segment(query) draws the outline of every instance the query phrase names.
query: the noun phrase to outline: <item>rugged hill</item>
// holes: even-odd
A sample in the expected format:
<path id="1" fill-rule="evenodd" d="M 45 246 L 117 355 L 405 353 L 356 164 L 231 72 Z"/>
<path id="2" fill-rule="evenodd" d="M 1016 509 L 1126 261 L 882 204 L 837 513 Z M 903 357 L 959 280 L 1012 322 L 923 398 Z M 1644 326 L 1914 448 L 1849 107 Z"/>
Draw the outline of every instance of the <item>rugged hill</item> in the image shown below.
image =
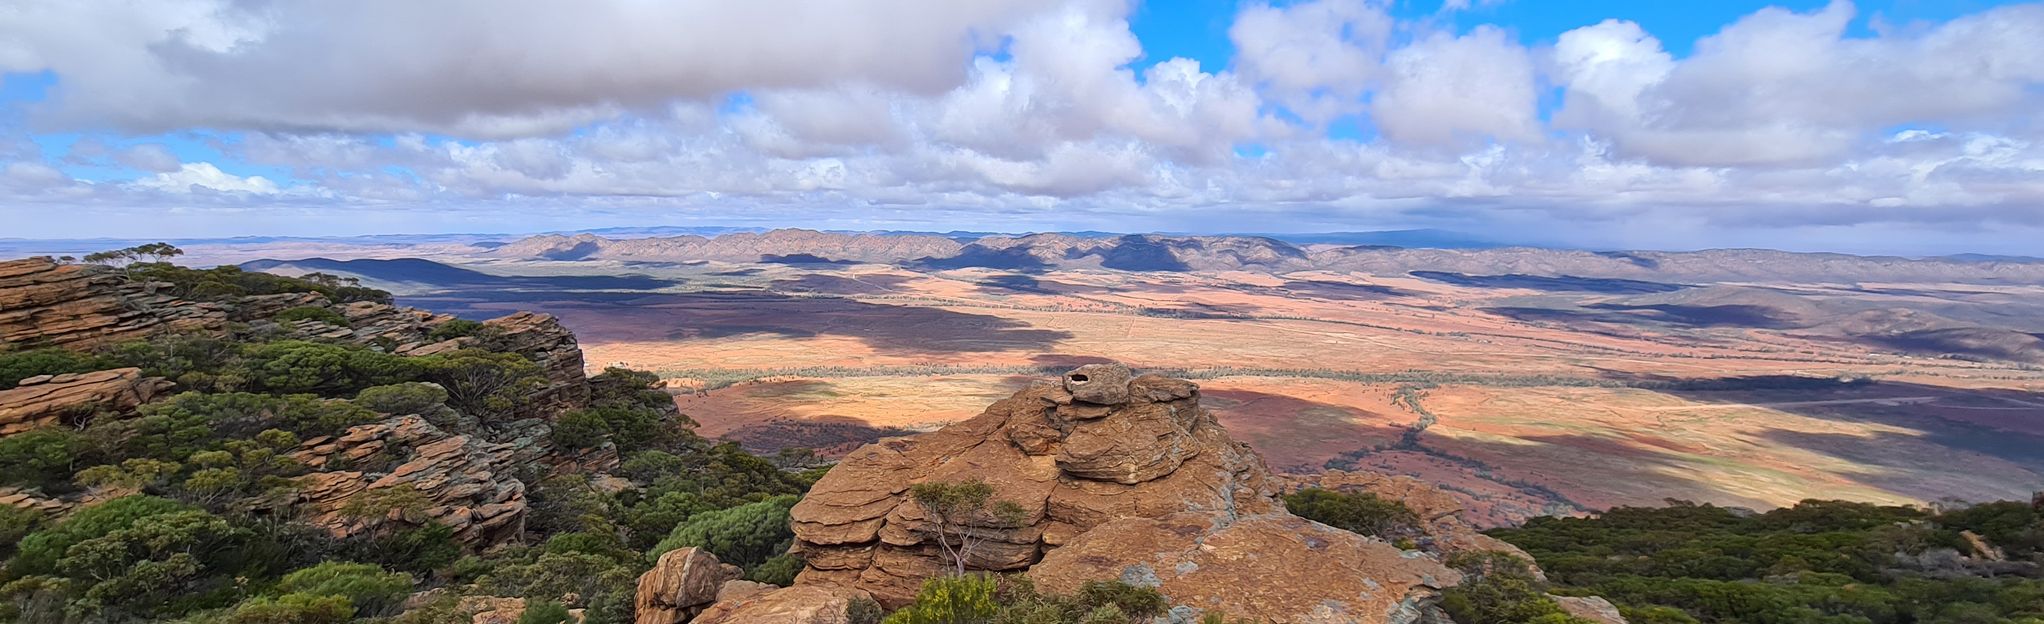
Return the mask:
<path id="1" fill-rule="evenodd" d="M 611 239 L 589 234 L 571 236 L 545 235 L 510 242 L 487 253 L 492 257 L 557 260 L 593 259 L 676 262 L 710 260 L 730 262 L 757 262 L 775 257 L 806 255 L 832 260 L 848 260 L 864 262 L 894 262 L 913 258 L 955 255 L 962 245 L 948 238 L 931 235 L 842 234 L 795 229 L 782 229 L 761 233 L 739 232 L 708 238 L 699 236 Z"/>
<path id="2" fill-rule="evenodd" d="M 976 267 L 1016 270 L 1051 268 L 1101 268 L 1133 271 L 1298 270 L 1321 269 L 1391 275 L 1428 271 L 1480 276 L 1519 275 L 1622 279 L 1662 282 L 1790 282 L 1813 283 L 1914 282 L 2044 284 L 2044 260 L 2010 257 L 1913 258 L 1737 249 L 1673 252 L 1642 251 L 1598 252 L 1522 247 L 1462 249 L 1429 249 L 1380 246 L 1303 247 L 1272 238 L 1252 236 L 1179 236 L 1157 235 L 1087 236 L 1054 233 L 1019 236 L 984 236 L 966 243 L 936 235 L 821 232 L 783 229 L 760 233 L 731 233 L 709 238 L 699 236 L 611 239 L 590 234 L 535 236 L 482 252 L 494 258 L 565 260 L 592 259 L 680 262 L 695 261 L 756 262 L 783 257 L 811 257 L 821 260 L 904 264 L 933 269 Z"/>

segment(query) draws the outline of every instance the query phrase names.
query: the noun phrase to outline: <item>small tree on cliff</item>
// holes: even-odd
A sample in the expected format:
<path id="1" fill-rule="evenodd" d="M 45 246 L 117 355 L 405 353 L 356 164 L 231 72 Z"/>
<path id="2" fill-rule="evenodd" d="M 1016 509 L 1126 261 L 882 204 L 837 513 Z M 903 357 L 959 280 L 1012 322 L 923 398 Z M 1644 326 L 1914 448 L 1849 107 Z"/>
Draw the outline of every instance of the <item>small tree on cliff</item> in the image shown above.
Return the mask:
<path id="1" fill-rule="evenodd" d="M 965 575 L 968 559 L 988 538 L 983 532 L 976 532 L 971 525 L 981 518 L 989 518 L 1000 526 L 1015 526 L 1022 522 L 1026 513 L 1021 506 L 1011 501 L 993 501 L 993 487 L 977 478 L 960 482 L 927 482 L 915 484 L 911 489 L 911 496 L 930 516 L 935 525 L 939 545 L 954 564 L 955 574 Z"/>

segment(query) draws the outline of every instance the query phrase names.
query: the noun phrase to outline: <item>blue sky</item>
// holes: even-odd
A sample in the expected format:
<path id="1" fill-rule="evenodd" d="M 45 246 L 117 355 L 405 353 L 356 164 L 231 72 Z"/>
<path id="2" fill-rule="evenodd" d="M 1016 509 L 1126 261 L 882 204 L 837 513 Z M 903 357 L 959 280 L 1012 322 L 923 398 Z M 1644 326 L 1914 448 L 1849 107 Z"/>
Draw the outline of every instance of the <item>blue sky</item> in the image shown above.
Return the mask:
<path id="1" fill-rule="evenodd" d="M 1532 242 L 1602 247 L 1766 246 L 1877 252 L 2026 251 L 2044 223 L 2044 43 L 2044 6 L 1987 0 L 1828 2 L 1417 1 L 1325 0 L 1280 3 L 985 0 L 846 8 L 785 0 L 754 5 L 595 3 L 572 13 L 542 2 L 348 3 L 251 13 L 223 0 L 171 0 L 138 8 L 113 2 L 26 0 L 1 27 L 0 81 L 0 217 L 15 225 L 0 237 L 295 235 L 536 231 L 624 225 L 738 225 L 947 230 L 1314 231 L 1437 227 Z"/>

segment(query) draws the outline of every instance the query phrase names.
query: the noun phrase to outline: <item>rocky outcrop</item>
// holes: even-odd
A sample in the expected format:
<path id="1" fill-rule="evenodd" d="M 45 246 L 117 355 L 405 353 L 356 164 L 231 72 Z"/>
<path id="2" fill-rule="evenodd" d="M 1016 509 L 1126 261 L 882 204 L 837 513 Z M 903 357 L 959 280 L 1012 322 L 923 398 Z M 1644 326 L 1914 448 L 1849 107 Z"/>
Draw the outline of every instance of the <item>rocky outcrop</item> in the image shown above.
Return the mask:
<path id="1" fill-rule="evenodd" d="M 527 508 L 524 484 L 507 473 L 514 467 L 515 447 L 441 431 L 419 416 L 403 416 L 355 427 L 340 435 L 307 439 L 292 457 L 318 471 L 300 478 L 299 505 L 310 521 L 337 537 L 356 536 L 390 528 L 436 522 L 455 528 L 455 539 L 472 546 L 496 544 L 520 533 Z"/>
<path id="2" fill-rule="evenodd" d="M 183 301 L 157 293 L 152 285 L 130 283 L 114 269 L 93 265 L 61 264 L 45 256 L 0 262 L 0 346 L 86 348 L 145 338 L 166 332 L 217 332 L 224 328 L 228 320 L 227 306 Z"/>
<path id="3" fill-rule="evenodd" d="M 793 587 L 738 596 L 731 600 L 722 599 L 696 617 L 691 624 L 853 624 L 864 621 L 878 621 L 879 608 L 870 595 L 859 589 L 837 585 L 798 585 Z"/>
<path id="4" fill-rule="evenodd" d="M 980 544 L 965 557 L 969 569 L 1024 572 L 1048 592 L 1075 592 L 1087 581 L 1114 579 L 1157 589 L 1175 605 L 1170 621 L 1194 621 L 1211 611 L 1259 622 L 1414 622 L 1437 615 L 1431 604 L 1461 576 L 1431 555 L 1287 514 L 1277 497 L 1282 486 L 1253 451 L 1231 439 L 1198 403 L 1198 389 L 1190 382 L 1149 375 L 1134 378 L 1120 365 L 1092 365 L 1072 371 L 1055 383 L 1038 383 L 994 405 L 981 415 L 924 435 L 882 441 L 853 452 L 819 482 L 792 513 L 797 549 L 809 563 L 794 586 L 706 610 L 705 618 L 751 604 L 813 605 L 831 592 L 863 591 L 890 608 L 911 601 L 922 580 L 949 572 L 948 548 L 970 538 Z M 1020 507 L 1019 517 L 986 515 L 940 522 L 909 493 L 917 483 L 984 481 L 996 500 Z"/>
<path id="5" fill-rule="evenodd" d="M 740 578 L 743 572 L 735 566 L 721 563 L 713 554 L 698 548 L 691 547 L 672 550 L 662 554 L 654 566 L 639 578 L 635 598 L 636 624 L 684 624 L 705 607 L 719 600 L 720 592 L 726 583 Z"/>
<path id="6" fill-rule="evenodd" d="M 1196 386 L 1184 381 L 1146 375 L 1125 383 L 1119 392 L 1101 392 L 1089 385 L 1116 378 L 1113 371 L 1089 370 L 1082 379 L 1038 384 L 993 405 L 985 413 L 928 434 L 885 440 L 853 452 L 816 484 L 791 513 L 798 550 L 809 563 L 798 579 L 801 584 L 834 583 L 861 588 L 889 607 L 908 602 L 923 580 L 951 566 L 938 542 L 938 523 L 907 494 L 914 483 L 982 481 L 992 487 L 994 500 L 1013 503 L 1022 509 L 1016 523 L 987 516 L 965 520 L 963 531 L 982 544 L 966 556 L 970 568 L 1000 571 L 1025 570 L 1043 555 L 1095 527 L 1121 518 L 1154 518 L 1181 512 L 1211 512 L 1225 518 L 1279 512 L 1274 484 L 1260 458 L 1244 445 L 1233 442 L 1198 404 Z M 1092 403 L 1075 398 L 1081 395 L 1118 404 Z"/>
<path id="7" fill-rule="evenodd" d="M 1428 557 L 1405 551 L 1386 543 L 1280 512 L 1233 518 L 1225 514 L 1190 512 L 1154 518 L 1123 518 L 1099 526 L 1048 554 L 1027 572 L 1040 589 L 1066 594 L 1077 592 L 1086 581 L 1117 579 L 1133 585 L 1153 587 L 1182 608 L 1177 611 L 1185 615 L 1215 611 L 1260 622 L 1414 622 L 1438 597 L 1440 589 L 1459 582 L 1459 574 Z"/>
<path id="8" fill-rule="evenodd" d="M 1415 542 L 1421 550 L 1443 556 L 1474 552 L 1502 552 L 1531 563 L 1533 557 L 1511 544 L 1483 534 L 1463 518 L 1464 505 L 1456 497 L 1430 484 L 1408 476 L 1363 472 L 1331 470 L 1315 475 L 1285 475 L 1280 478 L 1287 493 L 1310 487 L 1349 493 L 1370 493 L 1384 499 L 1399 502 L 1415 513 L 1419 520 Z"/>
<path id="9" fill-rule="evenodd" d="M 521 311 L 484 322 L 494 333 L 492 340 L 499 348 L 520 353 L 532 358 L 546 375 L 547 385 L 531 398 L 535 404 L 562 406 L 578 405 L 587 398 L 588 388 L 583 356 L 575 336 L 553 316 L 548 314 Z"/>
<path id="10" fill-rule="evenodd" d="M 98 413 L 126 413 L 167 392 L 174 384 L 158 377 L 145 377 L 139 368 L 123 368 L 85 373 L 35 376 L 21 380 L 15 388 L 0 391 L 0 436 L 10 435 L 38 427 L 57 424 L 71 418 L 86 418 Z"/>
<path id="11" fill-rule="evenodd" d="M 231 323 L 266 324 L 282 311 L 306 306 L 332 310 L 347 320 L 346 327 L 309 319 L 291 322 L 282 328 L 295 337 L 366 345 L 400 355 L 425 356 L 485 345 L 480 337 L 434 337 L 432 331 L 457 317 L 377 302 L 332 303 L 319 293 L 287 293 L 241 297 L 227 302 L 189 302 L 166 294 L 168 285 L 131 282 L 116 269 L 96 265 L 66 264 L 42 257 L 0 262 L 0 347 L 57 347 L 84 349 L 168 334 L 226 334 Z M 492 350 L 517 352 L 532 359 L 545 374 L 546 383 L 525 402 L 535 410 L 578 406 L 588 395 L 582 355 L 574 335 L 550 315 L 520 312 L 485 322 Z"/>

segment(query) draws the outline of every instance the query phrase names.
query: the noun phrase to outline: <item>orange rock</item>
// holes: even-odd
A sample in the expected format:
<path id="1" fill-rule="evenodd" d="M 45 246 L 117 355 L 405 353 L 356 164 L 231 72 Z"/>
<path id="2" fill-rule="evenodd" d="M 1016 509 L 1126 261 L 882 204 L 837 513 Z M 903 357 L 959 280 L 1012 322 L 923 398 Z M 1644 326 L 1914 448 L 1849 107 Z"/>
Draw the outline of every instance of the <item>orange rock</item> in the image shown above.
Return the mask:
<path id="1" fill-rule="evenodd" d="M 636 624 L 681 624 L 688 621 L 703 608 L 719 599 L 720 591 L 726 583 L 738 579 L 743 573 L 737 567 L 722 563 L 708 551 L 690 547 L 664 552 L 655 565 L 638 579 L 635 598 Z"/>
<path id="2" fill-rule="evenodd" d="M 58 424 L 66 418 L 87 418 L 98 412 L 124 413 L 130 411 L 168 391 L 174 384 L 161 378 L 143 376 L 139 368 L 122 368 L 85 373 L 37 376 L 22 380 L 17 387 L 0 392 L 0 437 L 40 427 Z"/>
<path id="3" fill-rule="evenodd" d="M 863 591 L 841 585 L 821 584 L 817 585 L 801 585 L 748 595 L 733 601 L 721 601 L 698 615 L 692 624 L 851 624 L 856 621 L 852 616 L 862 601 L 870 605 L 873 598 Z M 878 617 L 877 610 L 870 614 Z"/>
<path id="4" fill-rule="evenodd" d="M 1363 623 L 1416 622 L 1438 597 L 1438 590 L 1459 582 L 1459 574 L 1431 558 L 1404 551 L 1390 544 L 1279 512 L 1236 517 L 1215 513 L 1187 512 L 1152 518 L 1122 518 L 1095 528 L 1048 554 L 1027 573 L 1043 591 L 1073 594 L 1087 581 L 1117 579 L 1133 585 L 1154 587 L 1189 616 L 1218 612 L 1252 621 L 1285 623 L 1354 622 Z"/>

